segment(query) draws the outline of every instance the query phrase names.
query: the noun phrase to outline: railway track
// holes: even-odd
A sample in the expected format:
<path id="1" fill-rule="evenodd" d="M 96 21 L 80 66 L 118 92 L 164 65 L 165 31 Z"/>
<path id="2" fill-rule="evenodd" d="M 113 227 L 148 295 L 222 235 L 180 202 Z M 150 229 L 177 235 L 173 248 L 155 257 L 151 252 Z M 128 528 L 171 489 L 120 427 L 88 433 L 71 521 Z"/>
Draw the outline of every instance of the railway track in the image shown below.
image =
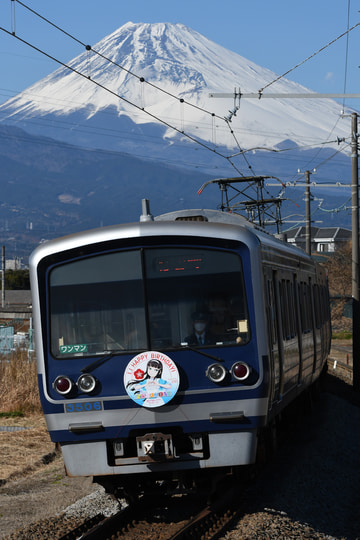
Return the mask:
<path id="1" fill-rule="evenodd" d="M 86 522 L 72 531 L 60 537 L 60 540 L 110 540 L 120 538 L 124 540 L 134 540 L 140 538 L 148 539 L 153 538 L 159 540 L 216 539 L 229 527 L 239 514 L 239 485 L 232 482 L 227 484 L 224 493 L 217 495 L 215 501 L 209 505 L 198 501 L 194 496 L 179 496 L 157 500 L 146 498 L 141 499 L 135 503 L 121 510 L 116 514 L 106 519 L 100 515 L 93 518 L 93 523 Z"/>

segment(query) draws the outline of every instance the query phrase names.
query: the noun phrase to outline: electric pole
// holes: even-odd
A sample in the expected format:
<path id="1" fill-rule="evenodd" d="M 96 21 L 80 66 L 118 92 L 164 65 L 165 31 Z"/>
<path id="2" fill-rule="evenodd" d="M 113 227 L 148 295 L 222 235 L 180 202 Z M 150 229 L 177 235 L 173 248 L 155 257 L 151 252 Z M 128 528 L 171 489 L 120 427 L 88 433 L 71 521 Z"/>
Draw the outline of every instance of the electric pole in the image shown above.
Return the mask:
<path id="1" fill-rule="evenodd" d="M 351 129 L 352 133 L 351 144 L 352 184 L 352 291 L 353 339 L 353 386 L 358 392 L 360 389 L 360 316 L 359 271 L 359 198 L 358 175 L 358 113 L 352 113 L 351 118 Z"/>
<path id="2" fill-rule="evenodd" d="M 310 171 L 306 170 L 305 173 L 305 217 L 306 217 L 305 222 L 305 242 L 306 248 L 305 250 L 307 254 L 311 256 L 311 229 L 310 206 Z"/>
<path id="3" fill-rule="evenodd" d="M 2 260 L 1 264 L 2 268 L 2 306 L 4 309 L 5 305 L 5 246 L 2 246 Z"/>

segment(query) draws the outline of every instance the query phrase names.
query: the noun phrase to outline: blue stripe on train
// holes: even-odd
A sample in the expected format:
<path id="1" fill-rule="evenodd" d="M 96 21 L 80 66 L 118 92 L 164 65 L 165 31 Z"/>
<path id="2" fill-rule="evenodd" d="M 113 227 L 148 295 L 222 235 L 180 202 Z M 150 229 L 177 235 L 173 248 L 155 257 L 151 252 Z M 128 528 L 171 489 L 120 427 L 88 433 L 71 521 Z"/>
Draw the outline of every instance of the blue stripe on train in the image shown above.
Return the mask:
<path id="1" fill-rule="evenodd" d="M 213 423 L 209 421 L 192 421 L 168 423 L 158 423 L 144 427 L 143 425 L 119 426 L 106 427 L 103 431 L 91 433 L 84 432 L 76 434 L 66 430 L 50 431 L 51 440 L 54 442 L 62 442 L 81 443 L 89 441 L 95 441 L 113 439 L 120 439 L 128 437 L 131 431 L 140 429 L 145 432 L 159 432 L 159 431 L 177 427 L 183 428 L 185 433 L 189 433 L 204 432 L 208 433 L 215 432 L 222 432 L 227 433 L 232 431 L 247 430 L 262 426 L 265 420 L 264 417 L 250 417 L 241 422 L 235 423 Z"/>

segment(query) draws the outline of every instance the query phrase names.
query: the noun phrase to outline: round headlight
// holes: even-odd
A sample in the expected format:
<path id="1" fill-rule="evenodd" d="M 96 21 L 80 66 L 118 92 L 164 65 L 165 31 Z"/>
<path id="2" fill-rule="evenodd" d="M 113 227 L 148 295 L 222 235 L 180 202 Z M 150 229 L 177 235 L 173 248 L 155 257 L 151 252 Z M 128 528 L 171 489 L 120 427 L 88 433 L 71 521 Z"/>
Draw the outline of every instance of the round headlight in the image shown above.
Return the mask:
<path id="1" fill-rule="evenodd" d="M 62 375 L 63 376 L 58 376 L 53 383 L 53 387 L 58 393 L 62 395 L 66 395 L 70 393 L 72 391 L 73 387 L 73 382 L 68 376 Z"/>
<path id="2" fill-rule="evenodd" d="M 219 364 L 213 364 L 208 367 L 208 368 L 206 372 L 206 376 L 214 383 L 218 383 L 222 382 L 225 378 L 227 374 L 227 371 L 223 365 Z"/>
<path id="3" fill-rule="evenodd" d="M 244 362 L 237 362 L 232 366 L 231 371 L 232 375 L 235 379 L 239 381 L 243 381 L 247 379 L 249 376 L 251 372 L 251 367 L 247 364 Z"/>
<path id="4" fill-rule="evenodd" d="M 96 385 L 96 380 L 94 376 L 90 374 L 83 374 L 78 378 L 77 383 L 79 390 L 85 393 L 90 393 L 95 389 Z"/>

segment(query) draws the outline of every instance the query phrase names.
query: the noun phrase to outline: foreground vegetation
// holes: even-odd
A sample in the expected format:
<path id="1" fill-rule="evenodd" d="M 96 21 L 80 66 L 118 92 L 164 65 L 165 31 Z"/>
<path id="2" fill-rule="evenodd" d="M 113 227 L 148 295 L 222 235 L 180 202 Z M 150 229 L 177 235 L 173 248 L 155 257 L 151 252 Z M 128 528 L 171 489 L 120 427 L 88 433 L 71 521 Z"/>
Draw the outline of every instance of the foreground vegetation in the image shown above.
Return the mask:
<path id="1" fill-rule="evenodd" d="M 352 291 L 352 244 L 349 242 L 333 253 L 324 254 L 321 264 L 327 272 L 328 276 L 329 289 L 331 309 L 331 316 L 333 339 L 352 339 L 352 319 L 349 315 L 350 310 L 346 310 L 346 306 L 351 303 Z"/>
<path id="2" fill-rule="evenodd" d="M 36 362 L 34 357 L 29 356 L 27 350 L 18 349 L 8 355 L 0 356 L 0 415 L 5 416 L 28 415 L 41 413 L 41 408 L 38 390 Z"/>

